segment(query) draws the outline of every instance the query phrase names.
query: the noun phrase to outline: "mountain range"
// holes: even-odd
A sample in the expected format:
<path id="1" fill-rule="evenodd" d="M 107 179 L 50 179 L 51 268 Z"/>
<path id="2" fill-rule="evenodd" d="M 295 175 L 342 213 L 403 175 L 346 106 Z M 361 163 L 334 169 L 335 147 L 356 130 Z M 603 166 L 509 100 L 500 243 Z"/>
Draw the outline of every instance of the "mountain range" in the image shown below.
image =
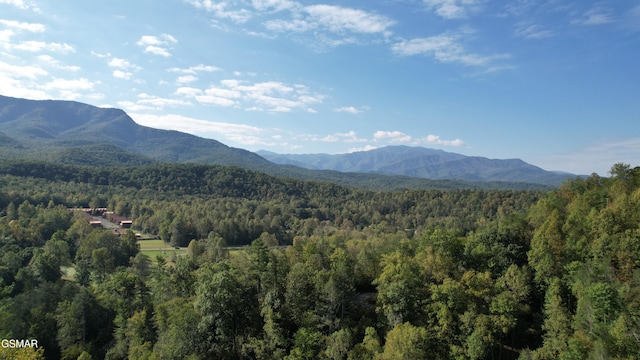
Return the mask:
<path id="1" fill-rule="evenodd" d="M 371 173 L 393 175 L 401 175 L 413 177 L 433 179 L 456 179 L 468 181 L 494 181 L 527 182 L 555 186 L 573 175 L 547 171 L 518 159 L 490 159 L 483 157 L 471 156 L 420 147 L 398 146 L 390 146 L 382 148 L 366 151 L 335 155 L 321 154 L 278 154 L 262 150 L 256 153 L 275 163 L 293 165 L 314 170 L 333 170 L 345 172 Z"/>
<path id="2" fill-rule="evenodd" d="M 31 100 L 0 96 L 0 158 L 25 159 L 79 165 L 108 166 L 123 165 L 145 165 L 159 162 L 198 163 L 234 166 L 278 176 L 286 176 L 305 180 L 328 181 L 354 187 L 371 189 L 482 188 L 537 189 L 555 186 L 571 175 L 548 172 L 518 160 L 493 160 L 422 148 L 400 147 L 389 147 L 366 152 L 340 155 L 282 155 L 266 152 L 255 153 L 242 149 L 230 147 L 212 139 L 207 139 L 176 131 L 155 129 L 137 124 L 122 109 L 102 108 L 72 101 L 48 100 Z"/>

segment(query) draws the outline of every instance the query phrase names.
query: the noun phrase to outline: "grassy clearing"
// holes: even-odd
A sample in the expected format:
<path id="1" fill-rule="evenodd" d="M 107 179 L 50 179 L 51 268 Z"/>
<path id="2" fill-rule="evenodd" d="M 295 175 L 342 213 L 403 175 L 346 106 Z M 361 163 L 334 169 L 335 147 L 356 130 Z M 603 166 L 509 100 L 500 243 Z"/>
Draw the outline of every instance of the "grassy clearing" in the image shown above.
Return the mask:
<path id="1" fill-rule="evenodd" d="M 186 254 L 186 248 L 176 249 L 158 238 L 153 240 L 139 240 L 138 243 L 140 246 L 140 252 L 154 259 L 158 255 L 163 256 L 169 258 L 175 255 L 179 256 Z"/>
<path id="2" fill-rule="evenodd" d="M 62 276 L 61 278 L 64 280 L 75 281 L 75 276 L 76 272 L 74 266 L 61 266 Z"/>
<path id="3" fill-rule="evenodd" d="M 245 248 L 229 248 L 228 251 L 230 259 L 238 256 L 247 251 L 246 250 Z"/>
<path id="4" fill-rule="evenodd" d="M 141 254 L 142 253 L 148 256 L 153 259 L 154 258 L 158 255 L 163 256 L 167 258 L 171 257 L 173 255 L 180 256 L 186 254 L 186 250 L 178 250 L 170 248 L 169 247 L 166 251 L 164 250 L 141 250 Z"/>
<path id="5" fill-rule="evenodd" d="M 178 255 L 182 255 L 186 254 L 186 248 L 176 249 L 158 238 L 153 240 L 139 240 L 138 243 L 140 246 L 140 252 L 152 258 L 156 257 L 158 255 L 164 256 L 168 258 L 173 254 Z M 246 251 L 248 247 L 233 247 L 228 249 L 230 257 L 235 257 L 240 255 Z"/>
<path id="6" fill-rule="evenodd" d="M 164 249 L 166 246 L 167 250 L 173 248 L 168 244 L 166 244 L 163 240 L 159 239 L 154 239 L 156 240 L 139 240 L 138 243 L 140 245 L 140 249 L 142 250 L 149 249 Z"/>

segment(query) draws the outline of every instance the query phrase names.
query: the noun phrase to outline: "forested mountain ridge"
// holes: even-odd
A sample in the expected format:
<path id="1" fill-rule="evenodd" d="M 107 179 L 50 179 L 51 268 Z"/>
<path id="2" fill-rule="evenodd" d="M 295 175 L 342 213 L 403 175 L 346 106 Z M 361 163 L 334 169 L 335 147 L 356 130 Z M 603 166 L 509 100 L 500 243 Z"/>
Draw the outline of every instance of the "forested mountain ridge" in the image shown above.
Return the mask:
<path id="1" fill-rule="evenodd" d="M 390 146 L 382 148 L 339 155 L 316 154 L 278 154 L 266 151 L 257 151 L 258 154 L 273 162 L 280 164 L 288 164 L 316 170 L 333 170 L 347 172 L 358 172 L 408 176 L 433 179 L 454 179 L 470 181 L 491 181 L 526 182 L 557 186 L 565 180 L 576 175 L 551 172 L 529 164 L 519 159 L 490 159 L 482 157 L 469 156 L 438 150 L 419 147 L 397 146 Z"/>
<path id="2" fill-rule="evenodd" d="M 243 165 L 247 167 L 268 167 L 273 165 L 261 157 L 248 151 L 229 147 L 215 140 L 202 138 L 181 132 L 155 129 L 136 124 L 125 112 L 119 109 L 97 107 L 72 101 L 45 100 L 39 101 L 13 98 L 0 96 L 0 131 L 29 148 L 36 154 L 48 153 L 51 149 L 59 151 L 70 148 L 86 147 L 97 144 L 112 144 L 128 152 L 144 156 L 157 161 L 172 162 L 196 162 L 226 165 Z"/>
<path id="3" fill-rule="evenodd" d="M 19 141 L 10 137 L 5 134 L 1 132 L 0 133 L 0 147 L 19 147 L 20 145 Z"/>

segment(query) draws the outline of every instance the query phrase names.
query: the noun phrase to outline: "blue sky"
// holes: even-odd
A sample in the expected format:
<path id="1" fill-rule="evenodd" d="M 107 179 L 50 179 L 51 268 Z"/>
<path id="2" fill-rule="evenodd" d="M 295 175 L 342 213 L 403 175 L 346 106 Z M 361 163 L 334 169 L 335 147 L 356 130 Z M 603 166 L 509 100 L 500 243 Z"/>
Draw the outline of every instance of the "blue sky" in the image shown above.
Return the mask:
<path id="1" fill-rule="evenodd" d="M 519 158 L 543 168 L 583 174 L 598 173 L 605 175 L 614 162 L 640 165 L 640 1 L 484 0 L 425 0 L 315 1 L 273 0 L 60 1 L 0 0 L 0 95 L 38 99 L 63 99 L 125 109 L 136 122 L 147 126 L 184 131 L 252 151 L 263 149 L 281 153 L 342 153 L 393 145 L 421 146 L 491 158 Z"/>

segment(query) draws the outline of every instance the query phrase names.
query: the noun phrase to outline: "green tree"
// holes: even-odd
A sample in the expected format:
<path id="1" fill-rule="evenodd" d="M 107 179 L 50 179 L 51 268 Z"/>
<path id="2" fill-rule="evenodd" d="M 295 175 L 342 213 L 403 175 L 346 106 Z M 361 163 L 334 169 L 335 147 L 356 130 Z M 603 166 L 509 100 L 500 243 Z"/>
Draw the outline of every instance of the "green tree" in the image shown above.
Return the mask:
<path id="1" fill-rule="evenodd" d="M 99 354 L 101 349 L 110 341 L 113 327 L 112 322 L 112 314 L 110 311 L 99 304 L 93 294 L 88 289 L 80 287 L 78 292 L 72 299 L 59 302 L 55 314 L 58 329 L 56 337 L 64 358 L 75 359 L 83 352 L 87 351 Z"/>
<path id="2" fill-rule="evenodd" d="M 383 256 L 381 262 L 383 269 L 381 274 L 374 282 L 378 290 L 378 309 L 386 316 L 389 327 L 393 327 L 404 322 L 416 320 L 420 316 L 421 302 L 425 297 L 424 291 L 419 274 L 419 269 L 416 263 L 412 259 L 398 251 L 391 254 Z"/>
<path id="3" fill-rule="evenodd" d="M 544 331 L 542 347 L 536 350 L 534 355 L 536 359 L 558 359 L 561 354 L 567 349 L 570 333 L 570 319 L 561 296 L 561 284 L 558 278 L 551 279 L 545 296 L 544 313 L 544 322 L 541 329 Z"/>
<path id="4" fill-rule="evenodd" d="M 119 248 L 123 261 L 129 261 L 136 256 L 139 252 L 140 246 L 136 237 L 135 233 L 131 230 L 127 230 L 124 234 L 120 236 Z"/>
<path id="5" fill-rule="evenodd" d="M 196 290 L 195 307 L 200 318 L 197 325 L 199 331 L 206 341 L 207 347 L 201 355 L 207 357 L 215 357 L 232 358 L 239 357 L 241 348 L 241 338 L 249 324 L 245 312 L 248 305 L 245 301 L 242 284 L 238 282 L 236 275 L 228 262 L 223 261 L 212 265 L 207 264 L 203 267 L 198 279 Z"/>
<path id="6" fill-rule="evenodd" d="M 286 312 L 293 323 L 297 326 L 302 326 L 305 322 L 306 314 L 315 309 L 315 305 L 318 297 L 313 281 L 313 275 L 310 269 L 306 267 L 304 263 L 295 263 L 291 268 L 287 276 L 287 287 L 285 292 Z"/>
<path id="7" fill-rule="evenodd" d="M 321 333 L 315 330 L 304 327 L 302 327 L 294 334 L 294 343 L 290 353 L 284 360 L 311 360 L 318 359 L 320 353 L 324 346 L 325 337 Z"/>
<path id="8" fill-rule="evenodd" d="M 55 254 L 42 249 L 38 249 L 32 258 L 31 265 L 32 266 L 34 275 L 42 281 L 54 282 L 60 279 L 62 273 L 60 268 L 61 264 L 61 261 Z"/>
<path id="9" fill-rule="evenodd" d="M 535 278 L 537 282 L 547 284 L 552 279 L 557 278 L 562 276 L 562 271 L 565 264 L 564 259 L 565 252 L 564 245 L 564 235 L 562 230 L 563 220 L 559 210 L 553 210 L 546 220 L 534 233 L 531 243 L 531 249 L 528 253 L 529 263 L 535 271 Z"/>
<path id="10" fill-rule="evenodd" d="M 426 359 L 430 353 L 429 350 L 429 337 L 426 329 L 422 327 L 417 327 L 409 323 L 398 324 L 387 334 L 383 352 L 378 358 L 382 360 L 399 360 Z"/>
<path id="11" fill-rule="evenodd" d="M 102 247 L 97 249 L 93 250 L 91 256 L 91 267 L 96 280 L 99 282 L 103 282 L 107 275 L 115 270 L 114 262 L 114 258 L 111 254 L 107 248 Z"/>
<path id="12" fill-rule="evenodd" d="M 157 341 L 154 346 L 154 353 L 158 354 L 161 359 L 181 360 L 197 353 L 199 348 L 203 346 L 203 339 L 200 335 L 196 325 L 200 318 L 192 302 L 180 297 L 177 297 L 159 305 L 155 309 L 155 321 L 157 329 Z"/>
<path id="13" fill-rule="evenodd" d="M 327 359 L 334 360 L 343 360 L 347 359 L 349 351 L 352 347 L 352 335 L 349 329 L 340 329 L 327 337 L 327 346 L 323 353 Z"/>
<path id="14" fill-rule="evenodd" d="M 206 245 L 206 251 L 210 260 L 216 262 L 228 259 L 229 255 L 225 239 L 218 234 L 213 231 L 208 234 Z"/>
<path id="15" fill-rule="evenodd" d="M 382 352 L 382 348 L 380 344 L 376 330 L 372 327 L 367 327 L 365 330 L 365 334 L 362 342 L 355 345 L 350 351 L 348 355 L 348 360 L 368 360 L 373 359 L 377 356 Z"/>

